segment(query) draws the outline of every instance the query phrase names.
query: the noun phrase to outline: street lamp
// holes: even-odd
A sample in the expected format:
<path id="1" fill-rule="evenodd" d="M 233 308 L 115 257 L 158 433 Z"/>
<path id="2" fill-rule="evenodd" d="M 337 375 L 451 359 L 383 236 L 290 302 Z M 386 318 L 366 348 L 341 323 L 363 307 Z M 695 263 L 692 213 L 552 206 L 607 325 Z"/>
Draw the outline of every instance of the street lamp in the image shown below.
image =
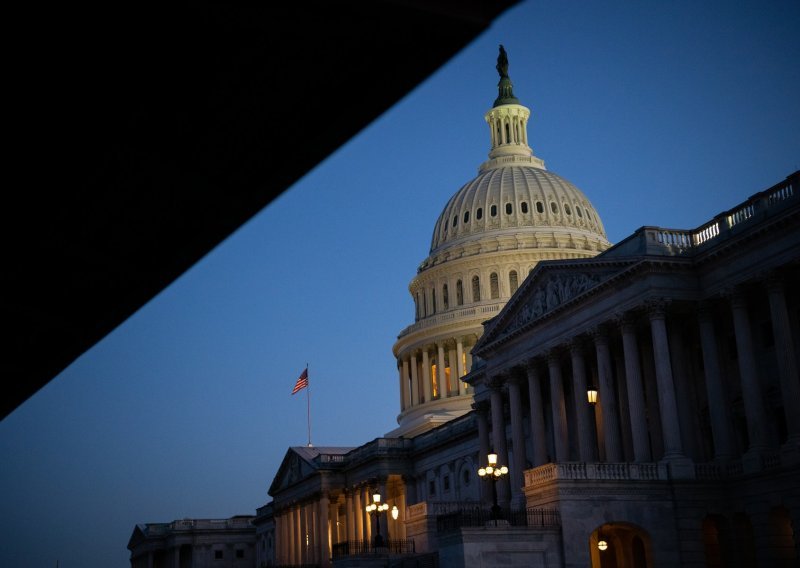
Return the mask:
<path id="1" fill-rule="evenodd" d="M 508 467 L 504 465 L 498 465 L 498 457 L 496 453 L 490 452 L 487 457 L 488 465 L 479 469 L 477 474 L 482 478 L 488 478 L 492 483 L 493 505 L 491 511 L 491 518 L 496 521 L 499 518 L 500 510 L 497 499 L 497 493 L 496 484 L 502 477 L 508 473 Z"/>
<path id="2" fill-rule="evenodd" d="M 598 393 L 597 389 L 593 386 L 589 386 L 587 391 L 587 395 L 588 403 L 593 406 L 596 405 Z"/>
<path id="3" fill-rule="evenodd" d="M 380 533 L 380 521 L 379 517 L 380 513 L 387 511 L 389 509 L 389 505 L 385 503 L 381 503 L 381 497 L 380 493 L 375 493 L 373 496 L 373 502 L 365 508 L 367 513 L 372 513 L 375 517 L 376 533 L 374 541 L 375 548 L 384 546 L 383 538 Z"/>

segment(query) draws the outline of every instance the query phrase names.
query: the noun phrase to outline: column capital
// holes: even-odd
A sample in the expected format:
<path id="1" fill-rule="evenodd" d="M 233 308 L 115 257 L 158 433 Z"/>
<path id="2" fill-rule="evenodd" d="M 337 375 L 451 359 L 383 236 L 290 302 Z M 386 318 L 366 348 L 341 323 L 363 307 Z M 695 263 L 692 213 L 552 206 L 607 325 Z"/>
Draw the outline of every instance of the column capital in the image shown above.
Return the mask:
<path id="1" fill-rule="evenodd" d="M 671 302 L 671 299 L 666 297 L 653 297 L 646 300 L 645 306 L 649 317 L 651 321 L 657 319 L 664 319 L 666 316 L 666 311 Z"/>
<path id="2" fill-rule="evenodd" d="M 489 412 L 490 408 L 488 401 L 484 400 L 479 400 L 481 401 L 476 401 L 472 403 L 471 407 L 479 414 L 485 415 Z"/>
<path id="3" fill-rule="evenodd" d="M 761 278 L 768 292 L 772 293 L 775 292 L 783 292 L 785 279 L 782 273 L 776 270 L 771 270 L 763 274 Z"/>
<path id="4" fill-rule="evenodd" d="M 492 375 L 486 383 L 489 389 L 493 391 L 502 391 L 505 384 L 505 374 L 496 374 Z"/>
<path id="5" fill-rule="evenodd" d="M 562 349 L 560 347 L 556 347 L 547 350 L 544 355 L 548 363 L 548 365 L 554 362 L 560 362 L 561 357 L 562 353 Z"/>
<path id="6" fill-rule="evenodd" d="M 533 372 L 537 370 L 539 366 L 539 358 L 534 357 L 529 359 L 525 363 L 525 367 L 527 372 L 529 373 Z"/>
<path id="7" fill-rule="evenodd" d="M 507 382 L 510 384 L 520 384 L 527 379 L 525 371 L 521 366 L 516 366 L 511 369 L 508 373 L 507 378 Z"/>
<path id="8" fill-rule="evenodd" d="M 599 324 L 594 326 L 587 330 L 587 334 L 591 337 L 595 344 L 607 344 L 609 340 L 609 334 L 608 330 L 607 325 L 603 324 Z"/>
<path id="9" fill-rule="evenodd" d="M 636 325 L 636 318 L 633 312 L 629 311 L 623 312 L 618 312 L 614 314 L 613 319 L 614 323 L 619 327 L 621 331 L 626 332 L 630 332 Z"/>
<path id="10" fill-rule="evenodd" d="M 576 336 L 569 340 L 568 344 L 571 355 L 578 353 L 582 353 L 585 343 L 585 339 L 581 336 Z"/>

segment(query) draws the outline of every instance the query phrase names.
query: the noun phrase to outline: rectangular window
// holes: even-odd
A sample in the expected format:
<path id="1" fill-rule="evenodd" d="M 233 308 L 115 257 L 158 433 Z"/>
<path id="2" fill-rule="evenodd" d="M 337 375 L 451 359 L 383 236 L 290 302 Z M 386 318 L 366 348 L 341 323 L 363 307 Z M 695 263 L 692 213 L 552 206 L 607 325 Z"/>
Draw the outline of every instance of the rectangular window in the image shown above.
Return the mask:
<path id="1" fill-rule="evenodd" d="M 219 560 L 223 559 L 223 551 L 221 550 L 215 550 L 214 552 L 214 556 L 215 560 Z"/>
<path id="2" fill-rule="evenodd" d="M 435 482 L 436 481 L 432 480 L 430 481 L 429 482 L 429 495 L 434 496 L 436 493 Z"/>
<path id="3" fill-rule="evenodd" d="M 243 559 L 244 557 L 244 550 L 242 549 L 237 549 L 235 552 L 237 560 L 238 559 Z"/>
<path id="4" fill-rule="evenodd" d="M 446 493 L 450 488 L 450 484 L 449 475 L 445 475 L 443 479 L 443 489 Z"/>

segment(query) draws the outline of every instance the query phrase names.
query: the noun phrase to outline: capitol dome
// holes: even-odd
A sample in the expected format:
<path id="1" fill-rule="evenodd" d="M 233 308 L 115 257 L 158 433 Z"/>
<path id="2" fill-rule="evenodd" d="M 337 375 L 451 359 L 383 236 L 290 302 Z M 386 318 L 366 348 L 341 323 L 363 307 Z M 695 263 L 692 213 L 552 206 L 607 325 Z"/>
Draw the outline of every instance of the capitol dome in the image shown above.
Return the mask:
<path id="1" fill-rule="evenodd" d="M 411 437 L 468 412 L 472 403 L 471 388 L 460 379 L 469 372 L 472 364 L 470 350 L 483 331 L 482 323 L 497 314 L 540 260 L 591 258 L 610 247 L 600 217 L 584 193 L 567 180 L 547 170 L 543 161 L 534 155 L 528 144 L 527 127 L 530 111 L 514 96 L 505 52 L 502 48 L 497 67 L 500 77 L 497 100 L 485 116 L 491 140 L 489 159 L 481 165 L 477 176 L 462 187 L 450 198 L 435 224 L 428 257 L 419 265 L 409 287 L 415 305 L 415 321 L 400 332 L 393 351 L 397 359 L 401 398 L 401 412 L 398 418 L 399 427 L 386 435 Z"/>

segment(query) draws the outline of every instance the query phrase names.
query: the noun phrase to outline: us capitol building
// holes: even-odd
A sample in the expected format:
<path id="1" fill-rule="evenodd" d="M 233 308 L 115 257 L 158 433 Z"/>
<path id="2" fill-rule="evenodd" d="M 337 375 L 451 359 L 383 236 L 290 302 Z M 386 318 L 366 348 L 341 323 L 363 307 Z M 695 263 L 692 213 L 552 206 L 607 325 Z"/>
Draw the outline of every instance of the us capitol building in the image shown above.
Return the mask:
<path id="1" fill-rule="evenodd" d="M 800 347 L 800 171 L 690 231 L 645 226 L 612 247 L 599 216 L 584 192 L 548 169 L 529 147 L 527 129 L 530 112 L 514 95 L 505 51 L 500 47 L 498 97 L 486 115 L 491 149 L 477 176 L 451 196 L 434 226 L 430 250 L 408 287 L 415 305 L 415 321 L 401 331 L 394 346 L 400 397 L 398 428 L 359 447 L 290 447 L 268 490 L 272 500 L 251 516 L 137 524 L 129 542 L 132 568 L 315 566 L 470 567 L 474 566 L 595 567 L 797 567 L 800 557 L 800 385 L 797 354 Z"/>

